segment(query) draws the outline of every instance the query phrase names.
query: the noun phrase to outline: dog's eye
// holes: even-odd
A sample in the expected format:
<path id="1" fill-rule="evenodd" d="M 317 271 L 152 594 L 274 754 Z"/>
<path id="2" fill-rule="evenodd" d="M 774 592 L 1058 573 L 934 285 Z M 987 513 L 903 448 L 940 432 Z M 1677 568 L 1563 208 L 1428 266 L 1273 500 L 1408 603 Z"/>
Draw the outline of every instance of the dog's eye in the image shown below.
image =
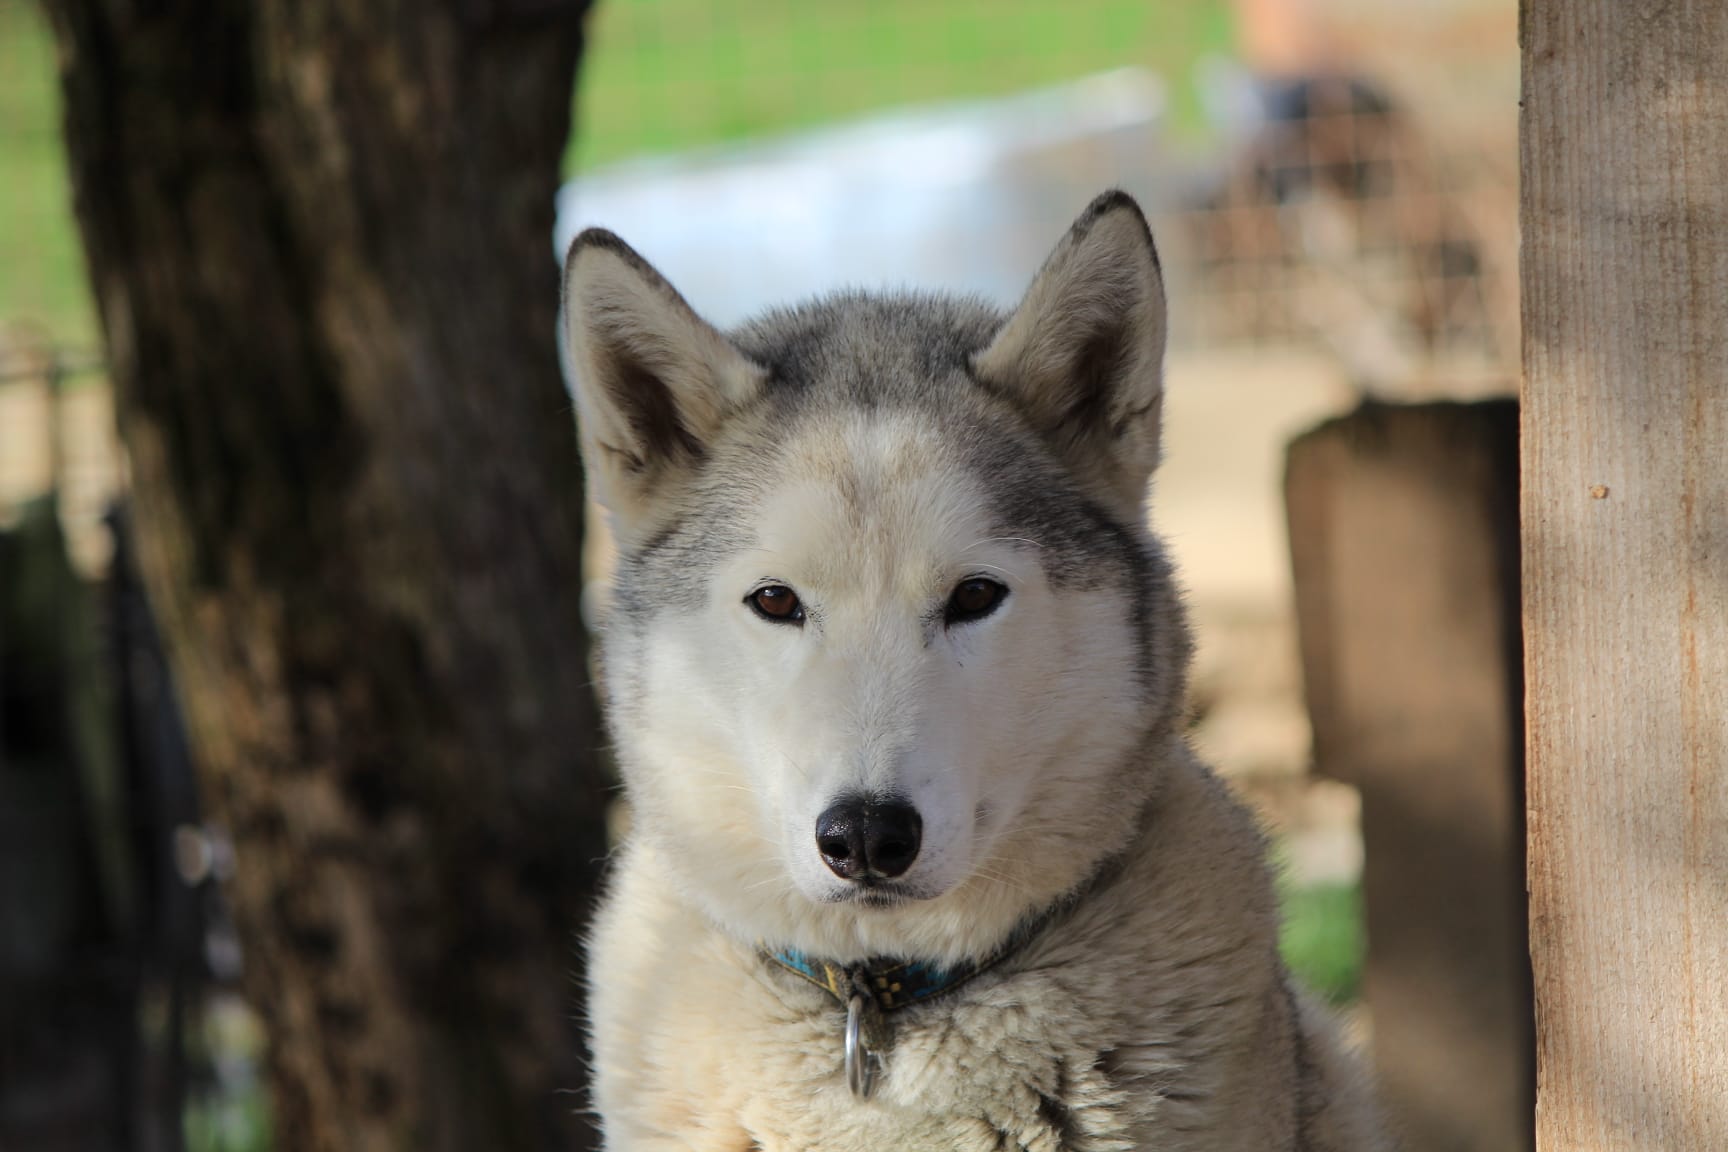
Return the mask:
<path id="1" fill-rule="evenodd" d="M 804 618 L 804 609 L 797 595 L 788 587 L 781 585 L 766 585 L 750 594 L 746 601 L 760 617 L 776 623 L 801 623 Z"/>
<path id="2" fill-rule="evenodd" d="M 979 620 L 993 613 L 1007 595 L 1007 588 L 996 581 L 981 577 L 973 577 L 961 582 L 952 592 L 945 609 L 945 624 L 951 625 Z"/>

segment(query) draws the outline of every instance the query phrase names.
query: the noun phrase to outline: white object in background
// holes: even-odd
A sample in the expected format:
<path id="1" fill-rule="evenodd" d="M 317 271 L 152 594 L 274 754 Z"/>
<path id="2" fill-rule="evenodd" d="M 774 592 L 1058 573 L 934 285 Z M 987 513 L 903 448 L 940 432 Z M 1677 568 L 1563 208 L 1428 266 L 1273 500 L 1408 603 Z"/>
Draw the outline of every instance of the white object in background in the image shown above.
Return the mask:
<path id="1" fill-rule="evenodd" d="M 600 225 L 618 233 L 672 281 L 700 313 L 724 328 L 763 310 L 841 287 L 912 287 L 976 293 L 1006 305 L 1017 298 L 1049 247 L 1090 199 L 1107 186 L 1127 187 L 1149 208 L 1167 199 L 1158 143 L 1166 105 L 1162 82 L 1147 71 L 1123 69 L 998 100 L 903 110 L 781 140 L 711 149 L 694 154 L 632 161 L 574 180 L 559 192 L 555 246 L 559 259 L 580 229 Z"/>

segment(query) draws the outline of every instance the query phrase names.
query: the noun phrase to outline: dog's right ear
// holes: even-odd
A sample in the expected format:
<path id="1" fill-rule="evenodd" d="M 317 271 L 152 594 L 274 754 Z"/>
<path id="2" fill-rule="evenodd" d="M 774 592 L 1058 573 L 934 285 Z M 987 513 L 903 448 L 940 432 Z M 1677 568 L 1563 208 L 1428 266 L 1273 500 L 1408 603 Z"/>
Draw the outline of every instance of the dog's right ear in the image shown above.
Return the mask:
<path id="1" fill-rule="evenodd" d="M 726 416 L 757 393 L 767 374 L 694 312 L 678 292 L 638 254 L 610 231 L 590 228 L 576 237 L 565 260 L 561 332 L 575 387 L 580 438 L 591 493 L 612 513 L 621 544 L 652 526 L 652 497 L 699 461 Z"/>

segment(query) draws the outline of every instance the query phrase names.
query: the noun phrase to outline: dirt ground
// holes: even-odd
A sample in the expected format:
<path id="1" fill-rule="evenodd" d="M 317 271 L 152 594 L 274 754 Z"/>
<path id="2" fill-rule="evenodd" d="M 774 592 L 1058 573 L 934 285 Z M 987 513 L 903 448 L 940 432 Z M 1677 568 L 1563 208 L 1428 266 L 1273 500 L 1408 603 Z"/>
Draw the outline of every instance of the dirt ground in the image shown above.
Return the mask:
<path id="1" fill-rule="evenodd" d="M 1332 361 L 1313 351 L 1291 348 L 1228 353 L 1173 354 L 1167 366 L 1166 460 L 1154 484 L 1152 520 L 1173 549 L 1194 619 L 1198 648 L 1192 686 L 1195 743 L 1204 755 L 1252 800 L 1270 825 L 1282 835 L 1292 877 L 1300 885 L 1354 880 L 1361 869 L 1358 803 L 1354 789 L 1310 775 L 1311 735 L 1303 702 L 1282 492 L 1285 445 L 1302 431 L 1353 406 L 1358 398 Z"/>

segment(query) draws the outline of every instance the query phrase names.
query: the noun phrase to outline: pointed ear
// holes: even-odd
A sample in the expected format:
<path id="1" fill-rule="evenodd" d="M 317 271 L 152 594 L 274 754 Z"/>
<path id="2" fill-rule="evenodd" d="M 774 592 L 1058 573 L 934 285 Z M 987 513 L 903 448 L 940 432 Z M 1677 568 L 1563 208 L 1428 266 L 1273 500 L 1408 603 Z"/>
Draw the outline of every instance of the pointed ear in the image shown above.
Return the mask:
<path id="1" fill-rule="evenodd" d="M 561 335 L 574 381 L 581 446 L 592 494 L 613 515 L 621 546 L 653 523 L 653 499 L 701 460 L 724 418 L 758 392 L 767 374 L 692 310 L 685 300 L 641 256 L 608 230 L 588 229 L 575 238 L 565 261 Z"/>
<path id="2" fill-rule="evenodd" d="M 976 377 L 1015 401 L 1081 478 L 1137 511 L 1160 456 L 1163 356 L 1166 337 L 1166 308 L 1159 262 L 1150 230 L 1136 202 L 1124 192 L 1105 192 L 1088 207 L 1044 264 L 1019 306 L 988 347 L 973 357 Z"/>

